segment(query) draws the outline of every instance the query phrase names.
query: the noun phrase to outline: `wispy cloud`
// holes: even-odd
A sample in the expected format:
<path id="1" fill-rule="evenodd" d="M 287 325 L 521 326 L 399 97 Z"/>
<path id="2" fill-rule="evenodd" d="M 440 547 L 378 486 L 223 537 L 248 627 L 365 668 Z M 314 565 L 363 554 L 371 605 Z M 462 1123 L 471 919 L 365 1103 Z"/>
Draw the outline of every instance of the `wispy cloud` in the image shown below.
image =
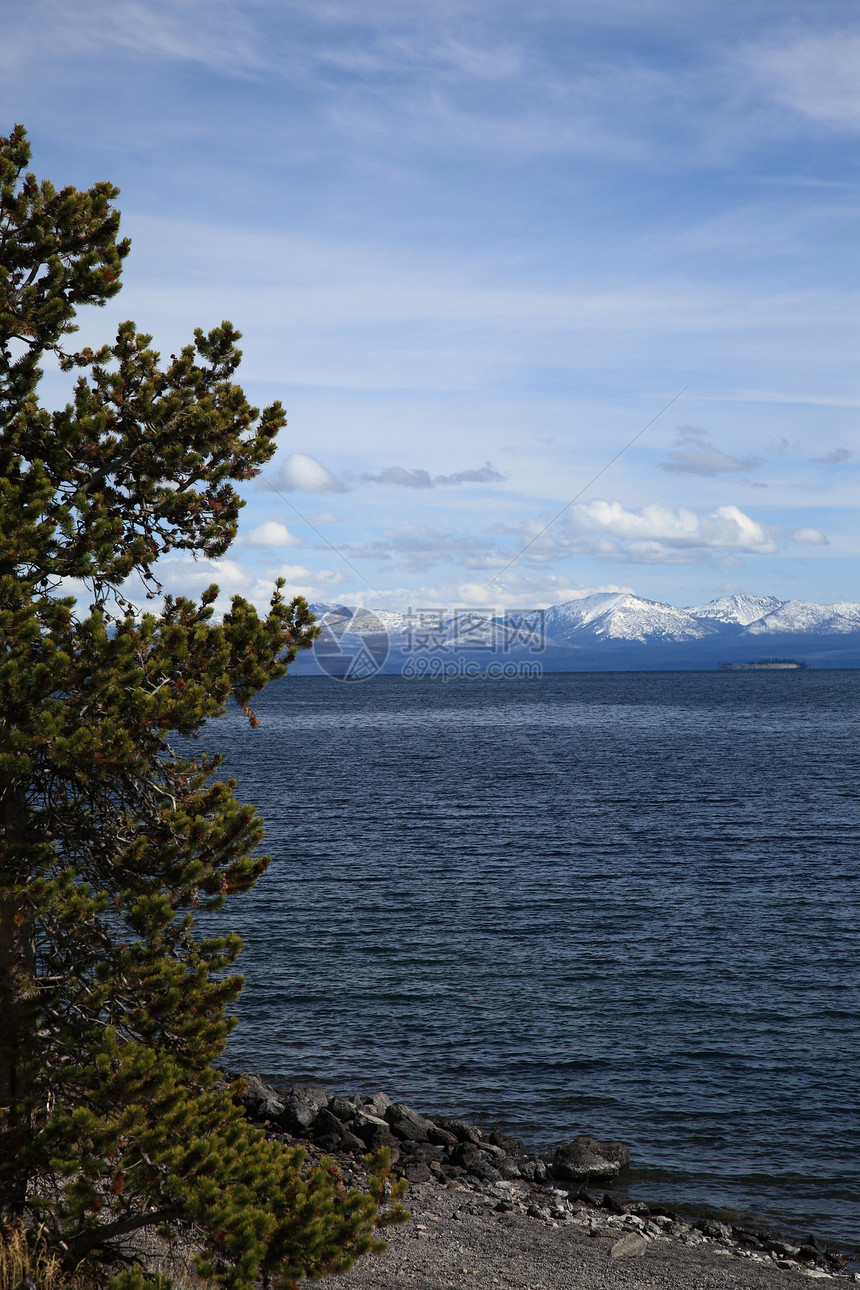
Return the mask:
<path id="1" fill-rule="evenodd" d="M 267 61 L 248 8 L 227 0 L 187 0 L 179 6 L 171 0 L 36 0 L 27 7 L 35 21 L 29 26 L 33 37 L 40 34 L 45 52 L 63 53 L 67 56 L 103 56 L 108 48 L 138 57 L 160 57 L 201 66 L 239 76 L 264 68 Z"/>
<path id="2" fill-rule="evenodd" d="M 507 560 L 507 555 L 492 539 L 482 535 L 452 532 L 434 525 L 417 523 L 401 525 L 385 530 L 382 536 L 362 546 L 346 546 L 345 553 L 351 560 L 362 559 L 393 561 L 395 566 L 409 572 L 422 572 L 440 563 L 455 563 L 470 569 L 497 568 Z"/>
<path id="3" fill-rule="evenodd" d="M 473 483 L 480 484 L 503 481 L 506 477 L 499 472 L 488 462 L 481 468 L 465 470 L 446 475 L 441 474 L 433 476 L 425 469 L 408 469 L 400 467 L 388 467 L 376 473 L 363 473 L 360 477 L 361 483 L 376 484 L 390 484 L 413 489 L 426 489 Z"/>
<path id="4" fill-rule="evenodd" d="M 824 455 L 811 458 L 812 461 L 818 464 L 833 465 L 839 465 L 854 459 L 856 455 L 855 451 L 843 446 L 834 448 Z"/>
<path id="5" fill-rule="evenodd" d="M 832 28 L 828 31 L 813 29 L 793 33 L 785 37 L 748 45 L 743 52 L 743 59 L 750 73 L 773 100 L 802 117 L 835 130 L 854 133 L 860 130 L 860 34 L 849 28 Z"/>
<path id="6" fill-rule="evenodd" d="M 663 470 L 674 473 L 683 473 L 712 477 L 721 474 L 747 471 L 761 465 L 763 459 L 752 455 L 740 458 L 728 454 L 710 444 L 705 431 L 686 424 L 677 428 L 678 446 L 668 452 L 668 461 L 658 463 Z"/>

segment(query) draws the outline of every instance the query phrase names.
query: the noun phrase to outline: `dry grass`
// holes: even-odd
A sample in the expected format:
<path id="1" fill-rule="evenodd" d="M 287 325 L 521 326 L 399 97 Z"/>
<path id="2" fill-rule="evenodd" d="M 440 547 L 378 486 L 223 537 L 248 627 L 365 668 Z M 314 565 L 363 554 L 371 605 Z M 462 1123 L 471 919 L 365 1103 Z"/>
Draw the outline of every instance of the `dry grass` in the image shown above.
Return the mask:
<path id="1" fill-rule="evenodd" d="M 93 1290 L 96 1285 L 105 1286 L 104 1276 L 97 1282 L 92 1281 L 84 1268 L 73 1274 L 64 1271 L 59 1260 L 53 1255 L 38 1231 L 21 1226 L 0 1227 L 0 1290 Z M 131 1260 L 139 1260 L 148 1277 L 159 1276 L 165 1277 L 172 1290 L 213 1290 L 213 1284 L 196 1274 L 192 1252 L 183 1242 L 168 1244 L 154 1234 L 140 1234 L 137 1241 L 130 1242 L 127 1252 Z"/>
<path id="2" fill-rule="evenodd" d="M 20 1227 L 0 1228 L 0 1290 L 16 1290 L 23 1285 L 29 1290 L 59 1290 L 64 1284 L 64 1278 L 59 1261 L 49 1252 L 39 1234 Z"/>

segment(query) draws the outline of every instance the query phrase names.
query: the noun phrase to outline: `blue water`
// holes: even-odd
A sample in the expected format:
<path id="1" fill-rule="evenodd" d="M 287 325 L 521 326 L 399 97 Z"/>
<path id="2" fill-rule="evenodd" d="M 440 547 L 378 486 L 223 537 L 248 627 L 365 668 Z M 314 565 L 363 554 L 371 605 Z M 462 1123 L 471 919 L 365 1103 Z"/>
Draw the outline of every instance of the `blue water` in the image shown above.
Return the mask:
<path id="1" fill-rule="evenodd" d="M 417 1107 L 497 1123 L 542 1148 L 583 1132 L 625 1141 L 633 1152 L 631 1195 L 719 1209 L 792 1232 L 857 1243 L 860 1193 L 860 966 L 858 826 L 860 672 L 801 673 L 553 674 L 540 680 L 432 682 L 382 676 L 361 686 L 298 676 L 272 685 L 255 705 L 263 724 L 254 732 L 237 711 L 206 732 L 265 819 L 272 865 L 253 893 L 234 900 L 220 917 L 243 935 L 246 983 L 230 1063 L 280 1079 L 311 1077 L 344 1092 L 381 1089 Z"/>

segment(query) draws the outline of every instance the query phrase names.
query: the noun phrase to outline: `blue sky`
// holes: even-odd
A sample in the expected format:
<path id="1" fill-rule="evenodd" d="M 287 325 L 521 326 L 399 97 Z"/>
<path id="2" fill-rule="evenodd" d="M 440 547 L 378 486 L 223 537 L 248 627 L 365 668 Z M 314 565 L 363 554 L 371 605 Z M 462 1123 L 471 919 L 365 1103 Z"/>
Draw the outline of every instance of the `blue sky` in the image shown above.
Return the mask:
<path id="1" fill-rule="evenodd" d="M 241 381 L 255 403 L 281 398 L 290 418 L 276 459 L 248 493 L 238 543 L 218 568 L 176 559 L 163 569 L 168 588 L 193 594 L 212 579 L 263 604 L 274 575 L 311 599 L 392 607 L 547 606 L 598 589 L 626 589 L 688 606 L 734 591 L 829 602 L 858 599 L 858 140 L 860 132 L 860 12 L 845 2 L 538 1 L 472 0 L 31 0 L 5 9 L 0 64 L 3 133 L 17 120 L 29 128 L 37 174 L 82 186 L 106 177 L 120 185 L 124 232 L 134 241 L 120 298 L 82 321 L 86 339 L 99 339 L 129 316 L 168 354 L 201 327 L 229 318 L 244 332 Z M 50 375 L 45 397 L 62 399 L 61 377 Z"/>

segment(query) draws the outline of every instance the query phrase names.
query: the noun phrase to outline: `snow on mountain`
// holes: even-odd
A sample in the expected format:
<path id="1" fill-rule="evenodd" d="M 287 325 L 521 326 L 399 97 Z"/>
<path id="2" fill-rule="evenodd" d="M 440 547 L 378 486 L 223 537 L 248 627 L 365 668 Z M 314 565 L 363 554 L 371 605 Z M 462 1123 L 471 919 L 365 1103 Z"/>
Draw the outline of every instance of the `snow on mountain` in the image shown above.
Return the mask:
<path id="1" fill-rule="evenodd" d="M 656 644 L 689 643 L 705 640 L 744 640 L 781 635 L 840 636 L 860 632 L 860 603 L 844 602 L 828 606 L 799 601 L 784 602 L 773 596 L 758 597 L 739 594 L 722 597 L 704 605 L 680 608 L 627 593 L 597 593 L 554 606 L 544 611 L 544 633 L 547 644 L 557 647 L 633 642 Z M 327 612 L 356 632 L 373 633 L 382 629 L 388 634 L 392 649 L 413 652 L 429 646 L 430 636 L 454 653 L 483 648 L 497 639 L 497 628 L 512 633 L 512 638 L 524 643 L 523 630 L 518 625 L 524 617 L 537 617 L 538 611 L 518 611 L 493 619 L 455 607 L 448 610 L 401 612 L 381 609 L 359 610 L 336 604 L 318 604 L 310 606 L 318 620 Z"/>
<path id="2" fill-rule="evenodd" d="M 833 611 L 845 618 L 855 622 L 860 626 L 860 603 L 850 602 L 835 602 L 831 607 Z"/>
<path id="3" fill-rule="evenodd" d="M 839 605 L 822 605 L 801 601 L 790 601 L 782 604 L 779 609 L 750 624 L 745 631 L 745 635 L 800 634 L 842 635 L 860 631 L 860 606 L 844 602 Z"/>
<path id="4" fill-rule="evenodd" d="M 688 607 L 686 612 L 696 618 L 710 619 L 726 624 L 747 626 L 780 609 L 786 603 L 772 596 L 759 597 L 742 594 L 736 594 L 718 598 L 704 605 Z"/>
<path id="5" fill-rule="evenodd" d="M 712 635 L 716 629 L 709 623 L 698 620 L 688 612 L 666 603 L 652 601 L 627 593 L 599 593 L 547 609 L 545 617 L 546 638 L 559 643 L 587 634 L 598 639 L 621 641 L 685 641 L 699 639 Z"/>
<path id="6" fill-rule="evenodd" d="M 382 630 L 392 637 L 404 632 L 404 615 L 396 611 L 374 609 L 331 603 L 316 603 L 309 606 L 319 622 L 324 617 L 328 617 L 331 623 L 340 622 L 348 626 L 351 631 L 361 633 L 372 633 Z"/>

